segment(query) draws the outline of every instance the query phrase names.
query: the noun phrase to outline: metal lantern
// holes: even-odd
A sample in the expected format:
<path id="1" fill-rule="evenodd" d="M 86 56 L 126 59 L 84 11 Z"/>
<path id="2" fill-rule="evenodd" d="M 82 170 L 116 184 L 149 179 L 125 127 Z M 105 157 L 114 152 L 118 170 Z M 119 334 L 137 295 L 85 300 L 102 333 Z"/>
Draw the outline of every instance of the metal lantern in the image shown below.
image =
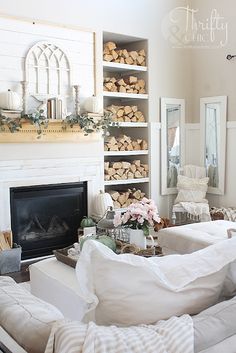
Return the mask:
<path id="1" fill-rule="evenodd" d="M 105 231 L 106 235 L 107 235 L 117 240 L 121 240 L 127 242 L 129 241 L 129 233 L 127 229 L 122 227 L 115 227 L 114 224 L 115 211 L 114 211 L 113 207 L 108 207 L 108 208 L 103 218 L 98 222 L 97 227 L 99 229 Z"/>
<path id="2" fill-rule="evenodd" d="M 109 207 L 106 212 L 103 218 L 101 218 L 97 224 L 97 228 L 101 230 L 104 230 L 106 234 L 114 238 L 114 229 L 115 231 L 114 222 L 115 212 L 113 209 L 113 207 Z"/>

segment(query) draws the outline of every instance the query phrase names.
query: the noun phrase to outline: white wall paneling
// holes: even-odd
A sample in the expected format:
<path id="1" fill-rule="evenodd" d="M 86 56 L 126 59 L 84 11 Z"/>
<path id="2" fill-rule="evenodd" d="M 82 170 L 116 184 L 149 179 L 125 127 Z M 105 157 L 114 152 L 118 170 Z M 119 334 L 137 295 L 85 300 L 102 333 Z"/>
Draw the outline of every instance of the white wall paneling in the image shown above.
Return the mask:
<path id="1" fill-rule="evenodd" d="M 161 136 L 161 123 L 151 122 L 149 125 L 149 143 L 150 147 L 149 152 L 149 164 L 151 165 L 150 176 L 150 194 L 151 198 L 155 201 L 158 207 L 159 212 L 161 216 L 168 216 L 168 210 L 169 206 L 168 206 L 167 197 L 163 197 L 160 192 L 161 184 L 161 161 L 160 156 L 161 142 L 160 144 Z"/>
<path id="2" fill-rule="evenodd" d="M 189 164 L 200 165 L 200 124 L 196 123 L 197 124 L 185 124 L 185 164 Z"/>
<path id="3" fill-rule="evenodd" d="M 38 42 L 43 41 L 54 44 L 62 49 L 67 56 L 71 65 L 72 74 L 71 77 L 71 84 L 80 84 L 80 97 L 86 97 L 94 94 L 94 84 L 95 66 L 94 51 L 95 39 L 94 32 L 78 30 L 73 29 L 47 25 L 37 22 L 25 22 L 25 21 L 0 17 L 0 44 L 1 48 L 0 57 L 0 92 L 9 88 L 18 92 L 21 94 L 21 86 L 20 82 L 24 80 L 24 63 L 26 55 L 30 48 Z M 55 83 L 52 79 L 52 89 Z"/>

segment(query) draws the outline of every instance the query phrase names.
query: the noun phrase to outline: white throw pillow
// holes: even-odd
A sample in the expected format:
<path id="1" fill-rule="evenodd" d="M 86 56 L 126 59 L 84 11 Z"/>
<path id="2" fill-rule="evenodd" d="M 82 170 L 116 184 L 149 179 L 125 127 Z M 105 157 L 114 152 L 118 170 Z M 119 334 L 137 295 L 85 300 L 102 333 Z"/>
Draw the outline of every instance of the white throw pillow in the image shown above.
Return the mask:
<path id="1" fill-rule="evenodd" d="M 90 313 L 95 311 L 96 324 L 108 325 L 112 324 L 123 325 L 150 324 L 162 319 L 167 319 L 174 315 L 191 314 L 196 314 L 217 302 L 219 298 L 228 267 L 227 265 L 236 259 L 236 237 L 221 242 L 194 253 L 185 255 L 173 255 L 162 257 L 145 258 L 129 254 L 117 255 L 105 246 L 97 242 L 90 240 L 86 242 L 77 265 L 76 270 L 80 288 L 80 295 L 87 302 Z"/>
<path id="2" fill-rule="evenodd" d="M 180 202 L 189 202 L 204 203 L 208 203 L 208 202 L 205 198 L 208 186 L 209 177 L 199 179 L 191 178 L 182 175 L 178 175 L 178 184 L 177 182 L 178 194 L 174 204 L 176 204 Z"/>

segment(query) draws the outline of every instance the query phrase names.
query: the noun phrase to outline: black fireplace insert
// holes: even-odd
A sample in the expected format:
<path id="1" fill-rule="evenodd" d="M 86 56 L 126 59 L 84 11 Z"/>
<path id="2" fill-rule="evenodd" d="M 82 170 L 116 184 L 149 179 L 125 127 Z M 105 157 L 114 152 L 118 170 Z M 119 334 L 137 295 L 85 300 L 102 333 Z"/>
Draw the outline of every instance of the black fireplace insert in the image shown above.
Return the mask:
<path id="1" fill-rule="evenodd" d="M 13 241 L 22 246 L 22 259 L 26 259 L 41 256 L 50 255 L 54 249 L 62 248 L 72 244 L 78 240 L 77 230 L 83 217 L 87 215 L 87 182 L 79 182 L 77 183 L 72 183 L 11 188 L 10 191 L 11 217 L 11 223 L 13 234 Z"/>

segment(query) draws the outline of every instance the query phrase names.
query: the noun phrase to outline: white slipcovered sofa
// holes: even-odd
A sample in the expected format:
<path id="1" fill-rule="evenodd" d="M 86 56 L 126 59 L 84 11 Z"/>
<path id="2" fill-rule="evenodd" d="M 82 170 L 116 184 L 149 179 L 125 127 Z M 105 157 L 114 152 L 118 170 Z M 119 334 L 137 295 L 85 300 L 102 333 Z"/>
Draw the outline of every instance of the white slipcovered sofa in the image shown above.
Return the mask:
<path id="1" fill-rule="evenodd" d="M 0 341 L 13 353 L 43 353 L 45 349 L 53 324 L 64 319 L 60 311 L 52 305 L 34 296 L 15 282 L 9 277 L 0 276 Z M 236 313 L 236 297 L 229 300 L 221 302 L 201 312 L 193 317 L 194 337 L 194 353 L 236 353 L 236 325 L 235 321 Z M 81 328 L 82 323 L 78 322 L 74 324 Z"/>
<path id="2" fill-rule="evenodd" d="M 63 315 L 53 306 L 35 297 L 18 285 L 9 277 L 0 276 L 0 340 L 12 353 L 43 353 L 53 324 L 58 320 L 63 319 Z M 193 317 L 195 341 L 195 352 L 208 353 L 235 353 L 236 341 L 236 325 L 235 321 L 236 313 L 236 297 L 230 300 L 222 302 L 208 309 Z"/>
<path id="3" fill-rule="evenodd" d="M 228 239 L 228 230 L 236 228 L 236 223 L 228 221 L 220 220 L 215 221 L 199 223 L 196 223 L 173 227 L 163 229 L 158 232 L 158 243 L 162 250 L 164 255 L 181 254 L 189 254 L 193 252 L 197 251 L 206 247 Z"/>

